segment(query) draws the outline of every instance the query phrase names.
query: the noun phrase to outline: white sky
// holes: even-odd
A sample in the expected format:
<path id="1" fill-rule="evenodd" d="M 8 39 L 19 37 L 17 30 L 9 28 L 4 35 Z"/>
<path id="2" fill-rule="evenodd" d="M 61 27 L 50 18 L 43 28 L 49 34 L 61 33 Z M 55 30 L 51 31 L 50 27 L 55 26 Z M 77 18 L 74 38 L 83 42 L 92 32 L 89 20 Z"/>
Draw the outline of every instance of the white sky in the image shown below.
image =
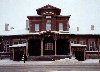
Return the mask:
<path id="1" fill-rule="evenodd" d="M 10 27 L 14 27 L 16 29 L 21 29 L 25 28 L 26 24 L 27 15 L 28 16 L 32 16 L 37 15 L 36 10 L 36 9 L 44 6 L 48 4 L 55 6 L 61 9 L 62 10 L 61 14 L 64 15 L 71 15 L 70 22 L 70 24 L 72 28 L 71 30 L 76 30 L 76 27 L 79 26 L 79 27 L 85 29 L 83 30 L 87 30 L 84 28 L 88 28 L 89 30 L 90 26 L 91 25 L 95 25 L 95 27 L 100 27 L 100 0 L 0 0 L 0 30 L 4 30 L 4 27 L 5 23 L 9 23 L 10 25 Z"/>

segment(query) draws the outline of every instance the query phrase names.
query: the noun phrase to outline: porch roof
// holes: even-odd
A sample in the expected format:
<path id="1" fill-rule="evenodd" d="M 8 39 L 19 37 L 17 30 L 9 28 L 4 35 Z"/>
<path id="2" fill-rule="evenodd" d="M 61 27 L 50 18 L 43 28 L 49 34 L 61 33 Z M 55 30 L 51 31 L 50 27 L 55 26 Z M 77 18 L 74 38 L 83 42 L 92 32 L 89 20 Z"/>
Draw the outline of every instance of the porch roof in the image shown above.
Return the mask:
<path id="1" fill-rule="evenodd" d="M 71 43 L 71 47 L 86 47 L 88 45 L 77 44 Z"/>
<path id="2" fill-rule="evenodd" d="M 21 47 L 26 47 L 26 43 L 22 44 L 15 44 L 11 46 L 8 46 L 12 48 Z"/>

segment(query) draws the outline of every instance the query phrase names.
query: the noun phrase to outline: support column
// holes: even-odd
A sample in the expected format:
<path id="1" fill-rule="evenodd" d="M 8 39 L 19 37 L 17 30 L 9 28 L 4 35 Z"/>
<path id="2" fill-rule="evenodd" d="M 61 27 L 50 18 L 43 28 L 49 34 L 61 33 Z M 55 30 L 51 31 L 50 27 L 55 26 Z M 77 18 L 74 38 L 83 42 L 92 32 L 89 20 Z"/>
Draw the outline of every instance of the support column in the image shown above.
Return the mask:
<path id="1" fill-rule="evenodd" d="M 71 40 L 70 42 L 70 56 L 72 56 L 72 52 L 71 45 Z"/>
<path id="2" fill-rule="evenodd" d="M 87 44 L 86 50 L 89 50 L 89 46 L 88 37 L 86 40 L 86 46 Z"/>
<path id="3" fill-rule="evenodd" d="M 55 57 L 56 55 L 56 38 L 55 40 Z"/>
<path id="4" fill-rule="evenodd" d="M 29 56 L 28 49 L 28 39 L 26 42 L 26 56 Z"/>
<path id="5" fill-rule="evenodd" d="M 84 48 L 84 61 L 86 59 L 86 55 L 85 50 Z"/>
<path id="6" fill-rule="evenodd" d="M 43 56 L 43 39 L 41 39 L 41 56 Z"/>
<path id="7" fill-rule="evenodd" d="M 12 48 L 13 52 L 13 61 L 14 59 L 14 48 Z"/>

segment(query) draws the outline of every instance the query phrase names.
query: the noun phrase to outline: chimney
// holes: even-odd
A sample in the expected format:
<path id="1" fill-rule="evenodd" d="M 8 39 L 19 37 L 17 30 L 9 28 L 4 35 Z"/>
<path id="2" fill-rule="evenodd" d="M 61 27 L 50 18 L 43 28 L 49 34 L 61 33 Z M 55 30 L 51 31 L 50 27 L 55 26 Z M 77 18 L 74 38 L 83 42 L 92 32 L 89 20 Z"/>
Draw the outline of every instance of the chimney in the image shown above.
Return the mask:
<path id="1" fill-rule="evenodd" d="M 79 27 L 77 27 L 77 31 L 79 31 Z"/>
<path id="2" fill-rule="evenodd" d="M 26 20 L 26 30 L 29 30 L 29 20 Z"/>
<path id="3" fill-rule="evenodd" d="M 94 25 L 91 25 L 91 30 L 94 30 Z"/>
<path id="4" fill-rule="evenodd" d="M 5 31 L 9 31 L 8 26 L 9 28 L 9 24 L 6 23 L 5 26 Z"/>

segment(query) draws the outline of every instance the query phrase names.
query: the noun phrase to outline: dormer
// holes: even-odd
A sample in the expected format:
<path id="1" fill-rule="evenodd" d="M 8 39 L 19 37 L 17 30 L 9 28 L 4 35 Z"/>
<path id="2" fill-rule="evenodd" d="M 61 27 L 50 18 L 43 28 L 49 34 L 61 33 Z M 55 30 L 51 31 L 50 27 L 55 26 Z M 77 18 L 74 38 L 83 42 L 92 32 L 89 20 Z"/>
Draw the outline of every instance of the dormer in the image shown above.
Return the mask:
<path id="1" fill-rule="evenodd" d="M 61 9 L 58 8 L 48 4 L 49 5 L 44 6 L 40 8 L 36 9 L 38 15 L 60 15 Z"/>

